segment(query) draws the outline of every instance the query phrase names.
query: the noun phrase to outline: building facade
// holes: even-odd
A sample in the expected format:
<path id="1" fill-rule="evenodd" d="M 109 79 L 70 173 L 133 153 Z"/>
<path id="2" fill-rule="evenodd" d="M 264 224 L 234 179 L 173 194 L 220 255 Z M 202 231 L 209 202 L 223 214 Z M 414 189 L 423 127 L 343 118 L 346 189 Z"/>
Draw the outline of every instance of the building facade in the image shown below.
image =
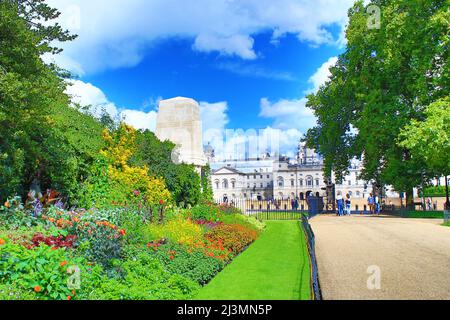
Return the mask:
<path id="1" fill-rule="evenodd" d="M 211 161 L 211 180 L 215 199 L 221 201 L 225 199 L 229 200 L 236 199 L 268 200 L 273 199 L 287 200 L 296 198 L 302 200 L 309 196 L 326 196 L 327 183 L 323 173 L 323 160 L 315 151 L 299 144 L 297 159 L 292 159 L 277 156 L 258 159 L 248 159 L 244 161 L 231 161 L 217 162 Z M 351 162 L 348 175 L 344 177 L 342 183 L 335 185 L 336 194 L 340 193 L 344 196 L 348 194 L 354 199 L 366 199 L 372 191 L 372 184 L 360 179 L 362 167 L 362 162 L 356 159 Z M 387 197 L 399 197 L 396 193 L 387 187 Z"/>

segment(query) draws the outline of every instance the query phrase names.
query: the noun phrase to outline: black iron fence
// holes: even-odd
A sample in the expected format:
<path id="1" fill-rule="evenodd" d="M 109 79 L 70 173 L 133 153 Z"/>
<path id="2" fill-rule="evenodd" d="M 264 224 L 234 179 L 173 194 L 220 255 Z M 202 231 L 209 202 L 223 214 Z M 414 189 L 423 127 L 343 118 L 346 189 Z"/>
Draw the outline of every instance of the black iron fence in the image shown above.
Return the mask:
<path id="1" fill-rule="evenodd" d="M 217 199 L 216 204 L 227 204 L 235 207 L 242 211 L 242 214 L 254 216 L 260 220 L 297 220 L 302 219 L 303 216 L 313 216 L 323 212 L 324 208 L 324 203 L 323 198 L 310 197 L 306 200 L 296 200 L 298 199 L 291 200 L 287 199 L 283 200 L 279 199 L 267 200 L 237 199 Z"/>
<path id="2" fill-rule="evenodd" d="M 301 221 L 302 225 L 307 241 L 311 274 L 310 279 L 312 298 L 315 300 L 322 300 L 322 296 L 321 291 L 319 279 L 318 268 L 316 257 L 315 246 L 315 236 L 311 227 L 309 223 L 309 217 L 303 217 Z"/>

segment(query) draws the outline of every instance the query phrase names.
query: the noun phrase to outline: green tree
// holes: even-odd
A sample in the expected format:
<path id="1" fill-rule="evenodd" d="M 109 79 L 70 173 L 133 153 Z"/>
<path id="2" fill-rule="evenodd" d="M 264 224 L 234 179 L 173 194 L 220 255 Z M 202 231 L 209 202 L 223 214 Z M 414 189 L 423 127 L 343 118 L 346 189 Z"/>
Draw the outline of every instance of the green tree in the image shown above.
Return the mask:
<path id="1" fill-rule="evenodd" d="M 0 200 L 15 194 L 25 196 L 32 185 L 37 190 L 50 188 L 57 189 L 71 198 L 76 198 L 78 182 L 83 179 L 89 166 L 100 147 L 102 127 L 98 121 L 70 106 L 70 98 L 64 93 L 67 84 L 60 76 L 60 70 L 44 63 L 41 58 L 43 53 L 56 53 L 60 51 L 50 45 L 56 40 L 63 41 L 74 39 L 56 24 L 52 26 L 51 21 L 60 14 L 55 10 L 50 8 L 42 1 L 0 1 L 0 173 Z"/>
<path id="2" fill-rule="evenodd" d="M 211 180 L 211 169 L 209 164 L 206 165 L 206 166 L 202 168 L 201 173 L 201 178 L 202 194 L 201 199 L 202 201 L 211 202 L 214 200 L 213 191 Z"/>
<path id="3" fill-rule="evenodd" d="M 339 181 L 347 171 L 350 159 L 357 157 L 363 157 L 364 168 L 361 178 L 374 181 L 377 186 L 389 184 L 399 191 L 407 191 L 408 204 L 412 203 L 412 188 L 422 183 L 423 177 L 433 177 L 432 171 L 428 170 L 425 159 L 412 156 L 411 151 L 397 142 L 401 129 L 408 125 L 412 119 L 423 119 L 426 106 L 448 95 L 448 59 L 449 19 L 448 2 L 444 0 L 423 1 L 415 0 L 373 0 L 368 4 L 378 6 L 382 12 L 380 29 L 368 29 L 368 23 L 372 15 L 364 8 L 363 1 L 357 1 L 349 11 L 350 20 L 346 33 L 348 42 L 346 51 L 340 56 L 336 66 L 331 69 L 331 79 L 316 94 L 309 96 L 308 106 L 313 110 L 318 119 L 318 125 L 307 133 L 308 145 L 317 149 L 325 158 L 326 175 L 330 176 L 333 169 Z"/>
<path id="4" fill-rule="evenodd" d="M 176 203 L 184 206 L 197 204 L 200 199 L 201 193 L 201 180 L 199 175 L 196 171 L 194 166 L 185 164 L 177 164 L 173 163 L 171 158 L 172 152 L 176 145 L 169 141 L 161 142 L 151 131 L 147 130 L 142 132 L 138 133 L 136 141 L 137 149 L 131 160 L 132 165 L 141 166 L 145 165 L 149 168 L 150 174 L 164 179 L 168 188 L 171 192 Z"/>

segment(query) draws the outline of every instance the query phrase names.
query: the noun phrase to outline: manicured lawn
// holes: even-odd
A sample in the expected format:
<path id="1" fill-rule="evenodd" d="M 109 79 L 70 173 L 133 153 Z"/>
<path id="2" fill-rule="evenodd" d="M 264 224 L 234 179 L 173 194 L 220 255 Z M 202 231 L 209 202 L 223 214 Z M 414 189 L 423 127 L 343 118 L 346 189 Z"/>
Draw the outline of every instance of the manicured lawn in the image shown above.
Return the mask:
<path id="1" fill-rule="evenodd" d="M 236 259 L 219 274 L 206 286 L 202 288 L 195 300 L 311 300 L 310 285 L 310 268 L 304 234 L 298 221 L 268 221 L 266 230 L 254 244 Z"/>
<path id="2" fill-rule="evenodd" d="M 439 219 L 443 219 L 444 215 L 443 211 L 409 211 L 404 213 L 404 217 L 407 218 L 424 218 Z"/>

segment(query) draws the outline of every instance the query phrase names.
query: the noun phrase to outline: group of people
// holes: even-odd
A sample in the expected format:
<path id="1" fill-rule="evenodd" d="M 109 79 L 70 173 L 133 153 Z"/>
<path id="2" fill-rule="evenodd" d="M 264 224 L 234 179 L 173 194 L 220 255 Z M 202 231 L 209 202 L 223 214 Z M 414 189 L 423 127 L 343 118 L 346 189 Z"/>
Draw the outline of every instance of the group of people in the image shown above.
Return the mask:
<path id="1" fill-rule="evenodd" d="M 351 215 L 351 198 L 349 194 L 346 195 L 345 200 L 343 197 L 341 192 L 338 192 L 336 199 L 337 204 L 338 214 L 339 216 L 343 216 L 344 214 L 344 209 L 346 215 Z"/>
<path id="2" fill-rule="evenodd" d="M 347 193 L 344 199 L 341 192 L 338 192 L 337 196 L 336 197 L 337 211 L 337 215 L 339 216 L 343 216 L 344 214 L 350 216 L 351 214 L 351 196 Z M 371 193 L 367 201 L 370 213 L 371 214 L 380 214 L 381 212 L 381 205 L 380 200 L 378 196 Z"/>

